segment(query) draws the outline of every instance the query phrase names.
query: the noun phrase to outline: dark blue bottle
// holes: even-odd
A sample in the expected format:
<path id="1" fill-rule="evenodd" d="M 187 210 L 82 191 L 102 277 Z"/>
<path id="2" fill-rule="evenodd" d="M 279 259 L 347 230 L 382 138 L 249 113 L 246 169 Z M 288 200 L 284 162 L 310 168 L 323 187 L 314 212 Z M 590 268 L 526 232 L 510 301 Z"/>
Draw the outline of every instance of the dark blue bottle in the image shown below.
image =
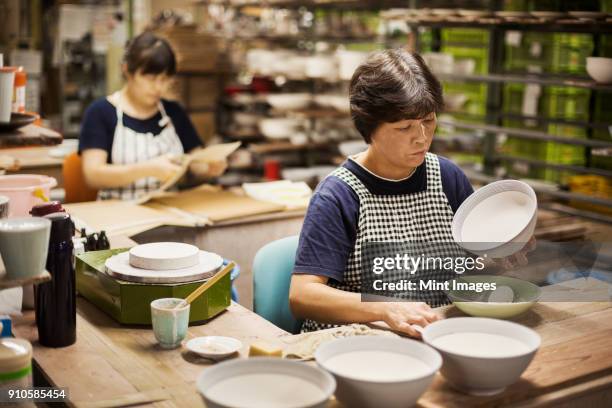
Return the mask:
<path id="1" fill-rule="evenodd" d="M 36 285 L 36 322 L 38 330 L 40 344 L 49 347 L 64 347 L 73 344 L 76 340 L 76 288 L 75 273 L 73 261 L 73 247 L 72 238 L 74 234 L 74 227 L 69 215 L 65 213 L 54 213 L 44 216 L 52 222 L 46 268 L 52 277 L 52 281 Z"/>

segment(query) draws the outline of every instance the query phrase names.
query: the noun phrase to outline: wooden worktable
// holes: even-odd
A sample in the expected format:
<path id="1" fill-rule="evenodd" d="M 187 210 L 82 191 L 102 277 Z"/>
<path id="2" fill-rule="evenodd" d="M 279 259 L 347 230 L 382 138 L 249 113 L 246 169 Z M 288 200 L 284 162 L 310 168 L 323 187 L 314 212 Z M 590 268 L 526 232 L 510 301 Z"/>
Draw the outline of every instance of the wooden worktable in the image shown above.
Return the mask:
<path id="1" fill-rule="evenodd" d="M 77 344 L 66 348 L 52 349 L 38 345 L 33 312 L 25 313 L 23 317 L 15 319 L 14 330 L 17 336 L 30 340 L 33 344 L 35 361 L 49 382 L 56 386 L 69 388 L 72 402 L 77 406 L 98 407 L 116 406 L 148 402 L 161 407 L 187 407 L 203 405 L 195 388 L 195 379 L 210 363 L 180 349 L 167 351 L 159 348 L 150 329 L 144 328 L 122 327 L 85 300 L 79 298 L 77 321 Z M 610 401 L 612 389 L 612 309 L 609 302 L 594 303 L 541 303 L 517 320 L 536 330 L 542 337 L 542 346 L 520 381 L 508 388 L 504 393 L 490 397 L 473 397 L 453 391 L 438 374 L 429 390 L 419 399 L 419 405 L 425 407 L 504 406 L 604 406 L 604 401 Z M 257 339 L 263 339 L 279 344 L 279 338 L 287 334 L 279 328 L 237 304 L 233 304 L 228 310 L 205 325 L 189 327 L 189 337 L 205 335 L 226 335 L 238 338 L 245 344 L 240 357 L 246 356 L 248 344 Z M 459 314 L 453 307 L 440 308 L 440 313 L 450 316 Z M 602 290 L 607 290 L 608 284 L 590 280 Z"/>

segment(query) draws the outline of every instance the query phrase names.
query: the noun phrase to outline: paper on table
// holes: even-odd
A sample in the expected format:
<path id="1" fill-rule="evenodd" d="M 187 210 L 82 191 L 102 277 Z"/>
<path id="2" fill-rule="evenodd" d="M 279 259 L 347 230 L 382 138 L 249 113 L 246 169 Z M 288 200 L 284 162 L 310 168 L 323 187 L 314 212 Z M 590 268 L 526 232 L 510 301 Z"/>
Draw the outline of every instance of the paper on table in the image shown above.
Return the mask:
<path id="1" fill-rule="evenodd" d="M 312 189 L 304 182 L 295 182 L 288 180 L 282 180 L 280 181 L 258 183 L 244 183 L 243 188 L 247 195 L 257 200 L 261 200 L 283 205 L 290 209 L 306 208 L 312 195 Z"/>
<path id="2" fill-rule="evenodd" d="M 232 153 L 241 145 L 241 141 L 229 143 L 217 144 L 206 147 L 184 155 L 179 158 L 181 165 L 181 170 L 173 177 L 165 182 L 156 190 L 138 199 L 133 201 L 137 204 L 143 204 L 158 196 L 176 184 L 186 173 L 190 164 L 195 161 L 197 162 L 208 163 L 225 160 Z"/>

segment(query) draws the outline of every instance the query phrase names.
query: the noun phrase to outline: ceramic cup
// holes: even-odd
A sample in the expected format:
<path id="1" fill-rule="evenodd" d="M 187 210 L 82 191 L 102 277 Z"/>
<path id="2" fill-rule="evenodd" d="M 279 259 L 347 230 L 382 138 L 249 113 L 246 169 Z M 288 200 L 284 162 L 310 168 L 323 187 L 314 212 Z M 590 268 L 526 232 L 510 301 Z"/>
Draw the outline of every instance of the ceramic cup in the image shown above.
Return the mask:
<path id="1" fill-rule="evenodd" d="M 15 75 L 15 69 L 11 67 L 0 67 L 0 122 L 8 123 L 11 119 L 11 115 L 13 92 L 14 81 Z"/>
<path id="2" fill-rule="evenodd" d="M 47 257 L 51 223 L 50 220 L 39 217 L 20 217 L 16 218 L 0 219 L 0 253 L 5 266 L 7 279 L 21 279 L 39 275 L 44 271 Z"/>
<path id="3" fill-rule="evenodd" d="M 9 198 L 6 196 L 0 195 L 0 219 L 6 218 L 8 217 L 9 207 Z"/>
<path id="4" fill-rule="evenodd" d="M 165 349 L 170 349 L 178 347 L 186 336 L 189 321 L 190 305 L 186 303 L 182 307 L 174 308 L 178 305 L 183 302 L 183 299 L 173 298 L 164 298 L 151 301 L 151 309 L 152 323 L 154 334 L 161 347 Z"/>

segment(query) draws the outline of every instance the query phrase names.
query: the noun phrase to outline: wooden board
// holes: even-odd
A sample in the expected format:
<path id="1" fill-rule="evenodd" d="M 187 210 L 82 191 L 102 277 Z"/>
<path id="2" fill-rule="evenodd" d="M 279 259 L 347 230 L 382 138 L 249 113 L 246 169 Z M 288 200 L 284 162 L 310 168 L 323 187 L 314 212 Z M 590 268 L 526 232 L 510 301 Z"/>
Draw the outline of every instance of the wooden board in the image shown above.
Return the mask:
<path id="1" fill-rule="evenodd" d="M 34 125 L 28 125 L 14 131 L 5 133 L 0 133 L 0 148 L 16 147 L 23 146 L 48 146 L 60 144 L 63 139 L 61 134 L 53 130 Z"/>
<path id="2" fill-rule="evenodd" d="M 255 200 L 249 197 L 225 191 L 213 191 L 209 188 L 196 188 L 194 189 L 185 191 L 162 197 L 156 198 L 153 202 L 178 209 L 198 216 L 206 218 L 213 222 L 215 222 L 244 217 L 275 212 L 282 211 L 286 208 L 281 205 Z"/>

